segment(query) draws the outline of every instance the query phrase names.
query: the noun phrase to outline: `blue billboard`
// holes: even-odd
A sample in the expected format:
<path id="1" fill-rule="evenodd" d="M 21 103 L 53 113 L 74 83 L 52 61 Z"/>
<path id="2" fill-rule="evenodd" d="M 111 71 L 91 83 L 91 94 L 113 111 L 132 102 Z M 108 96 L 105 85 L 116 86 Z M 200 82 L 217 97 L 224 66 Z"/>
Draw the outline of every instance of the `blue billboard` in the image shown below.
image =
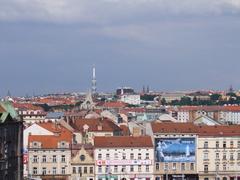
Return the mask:
<path id="1" fill-rule="evenodd" d="M 158 138 L 156 139 L 155 140 L 155 150 L 156 162 L 194 162 L 195 160 L 195 138 Z"/>

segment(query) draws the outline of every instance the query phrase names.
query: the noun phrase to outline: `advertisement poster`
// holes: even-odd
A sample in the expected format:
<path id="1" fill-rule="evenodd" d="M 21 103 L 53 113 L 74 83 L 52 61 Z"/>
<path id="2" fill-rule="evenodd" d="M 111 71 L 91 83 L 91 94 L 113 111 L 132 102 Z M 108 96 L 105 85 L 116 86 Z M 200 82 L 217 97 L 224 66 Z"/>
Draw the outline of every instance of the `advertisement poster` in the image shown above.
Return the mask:
<path id="1" fill-rule="evenodd" d="M 195 138 L 158 138 L 156 139 L 155 140 L 155 148 L 156 162 L 194 162 L 195 160 Z"/>

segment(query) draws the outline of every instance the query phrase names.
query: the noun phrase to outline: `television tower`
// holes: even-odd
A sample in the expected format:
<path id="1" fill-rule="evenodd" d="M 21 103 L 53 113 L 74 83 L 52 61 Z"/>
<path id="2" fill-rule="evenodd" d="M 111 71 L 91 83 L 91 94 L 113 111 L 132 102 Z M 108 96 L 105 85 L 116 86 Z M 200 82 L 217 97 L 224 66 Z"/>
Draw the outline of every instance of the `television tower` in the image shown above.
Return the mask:
<path id="1" fill-rule="evenodd" d="M 94 64 L 92 71 L 92 94 L 95 95 L 96 93 L 96 71 L 95 66 Z"/>

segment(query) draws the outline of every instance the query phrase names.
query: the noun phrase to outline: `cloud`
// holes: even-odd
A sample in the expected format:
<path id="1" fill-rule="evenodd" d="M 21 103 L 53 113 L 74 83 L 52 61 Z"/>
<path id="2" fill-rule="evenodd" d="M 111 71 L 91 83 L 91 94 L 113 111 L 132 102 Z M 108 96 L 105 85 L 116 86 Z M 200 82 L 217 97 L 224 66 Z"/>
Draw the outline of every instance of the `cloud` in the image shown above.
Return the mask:
<path id="1" fill-rule="evenodd" d="M 142 16 L 146 17 L 146 15 L 152 16 L 177 15 L 181 14 L 188 15 L 213 15 L 230 14 L 232 15 L 240 13 L 240 0 L 0 0 L 0 21 L 32 21 L 55 22 L 67 23 L 70 22 L 77 22 L 100 23 L 113 22 L 120 19 L 126 19 L 138 18 Z"/>

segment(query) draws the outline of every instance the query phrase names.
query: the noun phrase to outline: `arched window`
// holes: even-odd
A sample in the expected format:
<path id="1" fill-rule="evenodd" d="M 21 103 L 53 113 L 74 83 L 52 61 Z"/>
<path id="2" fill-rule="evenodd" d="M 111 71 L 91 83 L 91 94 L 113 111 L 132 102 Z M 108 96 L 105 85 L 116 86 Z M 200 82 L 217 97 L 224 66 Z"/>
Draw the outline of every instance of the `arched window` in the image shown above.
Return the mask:
<path id="1" fill-rule="evenodd" d="M 227 180 L 227 177 L 223 177 L 223 180 Z"/>

